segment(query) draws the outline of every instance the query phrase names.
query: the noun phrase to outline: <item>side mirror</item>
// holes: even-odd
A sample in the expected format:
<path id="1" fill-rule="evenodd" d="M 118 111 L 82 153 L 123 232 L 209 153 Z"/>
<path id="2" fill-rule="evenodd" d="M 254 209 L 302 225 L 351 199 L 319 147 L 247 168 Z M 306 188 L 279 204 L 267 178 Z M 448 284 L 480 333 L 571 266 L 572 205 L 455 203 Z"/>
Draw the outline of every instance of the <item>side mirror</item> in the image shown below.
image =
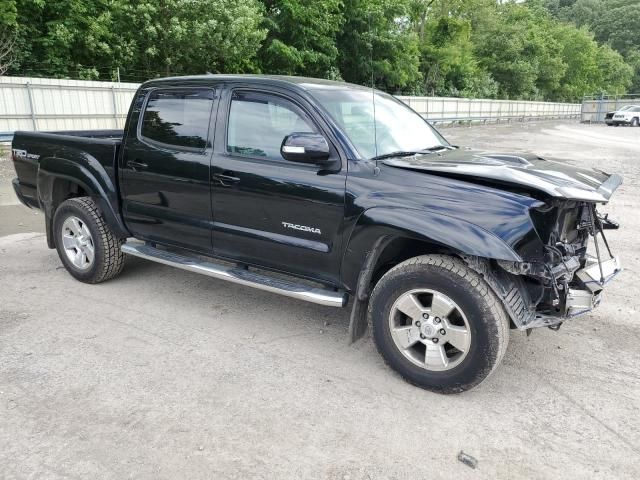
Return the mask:
<path id="1" fill-rule="evenodd" d="M 330 149 L 327 141 L 321 134 L 298 132 L 285 136 L 281 145 L 280 151 L 283 158 L 289 161 L 303 163 L 323 165 L 329 164 Z"/>

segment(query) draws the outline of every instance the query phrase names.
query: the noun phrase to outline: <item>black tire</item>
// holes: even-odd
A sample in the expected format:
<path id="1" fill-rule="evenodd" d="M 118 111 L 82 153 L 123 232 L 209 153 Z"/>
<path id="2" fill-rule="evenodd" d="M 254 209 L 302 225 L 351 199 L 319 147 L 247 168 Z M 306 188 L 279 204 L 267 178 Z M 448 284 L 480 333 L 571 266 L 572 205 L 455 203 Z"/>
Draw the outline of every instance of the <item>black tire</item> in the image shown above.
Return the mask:
<path id="1" fill-rule="evenodd" d="M 631 125 L 632 127 L 636 127 L 640 126 L 640 122 L 638 117 L 636 117 L 632 119 Z"/>
<path id="2" fill-rule="evenodd" d="M 55 211 L 53 222 L 53 233 L 57 251 L 60 258 L 67 271 L 75 278 L 82 282 L 92 284 L 101 283 L 118 275 L 123 270 L 125 257 L 120 248 L 124 240 L 118 238 L 112 233 L 92 199 L 88 197 L 79 197 L 66 200 Z M 92 264 L 86 269 L 77 268 L 66 254 L 62 239 L 64 222 L 71 217 L 76 217 L 84 223 L 90 233 L 94 250 L 94 256 Z"/>
<path id="3" fill-rule="evenodd" d="M 441 393 L 457 393 L 471 389 L 488 377 L 500 363 L 507 348 L 509 336 L 509 320 L 501 302 L 483 279 L 460 259 L 444 255 L 426 255 L 413 258 L 399 264 L 387 272 L 374 287 L 370 303 L 374 339 L 378 350 L 388 365 L 411 383 L 425 389 Z M 428 370 L 411 362 L 401 351 L 393 340 L 389 319 L 393 305 L 400 296 L 415 289 L 430 289 L 440 292 L 448 297 L 460 307 L 467 319 L 471 336 L 469 350 L 459 364 L 448 370 L 440 371 Z"/>

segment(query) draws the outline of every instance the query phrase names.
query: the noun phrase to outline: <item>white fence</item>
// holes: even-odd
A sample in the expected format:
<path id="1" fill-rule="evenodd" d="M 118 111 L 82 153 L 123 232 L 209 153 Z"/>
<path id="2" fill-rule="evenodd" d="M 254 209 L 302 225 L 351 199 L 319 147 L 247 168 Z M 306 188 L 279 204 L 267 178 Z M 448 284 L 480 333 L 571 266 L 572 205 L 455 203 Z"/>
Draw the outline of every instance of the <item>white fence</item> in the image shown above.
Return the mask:
<path id="1" fill-rule="evenodd" d="M 0 76 L 0 132 L 12 132 L 18 130 L 59 130 L 110 129 L 123 128 L 130 104 L 138 84 L 129 83 L 96 82 L 88 81 L 11 77 Z"/>
<path id="2" fill-rule="evenodd" d="M 397 97 L 433 123 L 477 122 L 508 120 L 544 119 L 561 118 L 576 118 L 580 116 L 581 104 L 556 103 L 550 102 L 459 98 L 433 97 L 422 97 L 401 96 Z"/>
<path id="3" fill-rule="evenodd" d="M 12 132 L 18 130 L 35 130 L 39 131 L 123 128 L 128 109 L 138 84 L 15 77 L 0 77 L 0 137 L 10 138 Z M 432 122 L 478 122 L 534 118 L 564 118 L 580 116 L 580 104 L 432 97 L 414 97 L 400 96 L 399 98 Z"/>

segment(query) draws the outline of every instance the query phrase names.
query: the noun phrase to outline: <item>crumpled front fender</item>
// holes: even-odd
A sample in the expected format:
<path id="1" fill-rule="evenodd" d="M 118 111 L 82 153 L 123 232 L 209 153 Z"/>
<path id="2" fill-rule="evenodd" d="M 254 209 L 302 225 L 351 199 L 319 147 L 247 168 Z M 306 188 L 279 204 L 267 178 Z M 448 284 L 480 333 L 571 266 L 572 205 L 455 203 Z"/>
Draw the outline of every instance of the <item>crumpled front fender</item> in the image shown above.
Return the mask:
<path id="1" fill-rule="evenodd" d="M 461 254 L 491 259 L 523 262 L 522 257 L 503 239 L 494 233 L 465 220 L 430 211 L 395 207 L 374 207 L 363 212 L 350 235 L 344 255 L 342 275 L 343 283 L 349 287 L 355 287 L 359 275 L 368 254 L 380 237 L 416 239 Z"/>

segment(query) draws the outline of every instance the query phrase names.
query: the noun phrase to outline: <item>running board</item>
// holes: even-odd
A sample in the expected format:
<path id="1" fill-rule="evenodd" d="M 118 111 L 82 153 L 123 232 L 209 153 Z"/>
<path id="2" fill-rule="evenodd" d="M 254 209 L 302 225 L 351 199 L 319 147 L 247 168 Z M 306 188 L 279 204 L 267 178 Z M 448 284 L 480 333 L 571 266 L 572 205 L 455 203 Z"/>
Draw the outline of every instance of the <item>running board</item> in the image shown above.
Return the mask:
<path id="1" fill-rule="evenodd" d="M 272 277 L 238 267 L 218 264 L 164 250 L 157 249 L 147 244 L 128 242 L 120 247 L 123 253 L 135 256 L 160 263 L 234 283 L 240 284 L 302 300 L 322 305 L 334 307 L 345 307 L 349 296 L 343 292 L 313 287 L 287 280 Z"/>

